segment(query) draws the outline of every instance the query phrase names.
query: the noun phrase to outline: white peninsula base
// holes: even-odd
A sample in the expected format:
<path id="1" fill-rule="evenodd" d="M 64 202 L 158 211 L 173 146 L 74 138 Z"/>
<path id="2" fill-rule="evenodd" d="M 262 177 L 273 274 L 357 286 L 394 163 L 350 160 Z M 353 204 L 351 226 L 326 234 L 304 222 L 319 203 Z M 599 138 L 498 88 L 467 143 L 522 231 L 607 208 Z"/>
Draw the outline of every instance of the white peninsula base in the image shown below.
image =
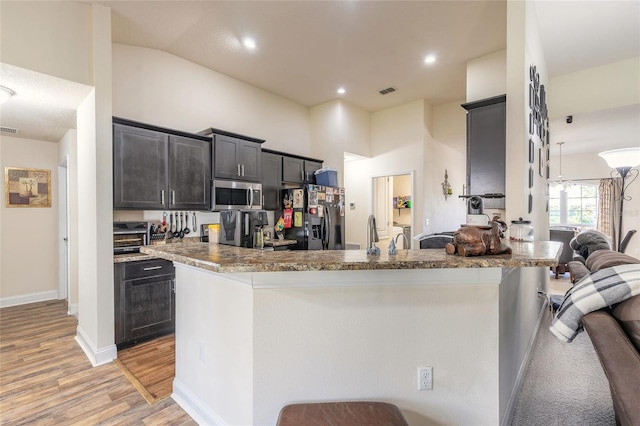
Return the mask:
<path id="1" fill-rule="evenodd" d="M 451 424 L 478 425 L 500 425 L 509 421 L 512 402 L 516 397 L 543 310 L 544 300 L 536 293 L 547 286 L 548 268 L 474 268 L 347 271 L 233 273 L 223 274 L 176 263 L 176 374 L 173 397 L 199 424 L 250 425 L 275 425 L 280 410 L 286 403 L 345 400 L 375 400 L 397 404 L 410 425 Z M 418 390 L 418 367 L 433 366 L 433 390 Z"/>

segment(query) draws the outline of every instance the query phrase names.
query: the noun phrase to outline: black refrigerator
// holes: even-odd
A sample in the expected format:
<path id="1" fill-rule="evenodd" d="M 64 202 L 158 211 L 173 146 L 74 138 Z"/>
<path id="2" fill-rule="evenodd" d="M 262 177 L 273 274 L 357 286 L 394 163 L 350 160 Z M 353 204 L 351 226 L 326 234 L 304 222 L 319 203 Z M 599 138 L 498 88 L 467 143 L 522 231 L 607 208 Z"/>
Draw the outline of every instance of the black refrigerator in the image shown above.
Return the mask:
<path id="1" fill-rule="evenodd" d="M 318 185 L 305 185 L 300 188 L 283 190 L 282 198 L 283 202 L 282 210 L 285 223 L 284 235 L 285 239 L 297 240 L 297 244 L 290 248 L 300 250 L 345 250 L 345 192 L 344 188 L 322 186 Z"/>

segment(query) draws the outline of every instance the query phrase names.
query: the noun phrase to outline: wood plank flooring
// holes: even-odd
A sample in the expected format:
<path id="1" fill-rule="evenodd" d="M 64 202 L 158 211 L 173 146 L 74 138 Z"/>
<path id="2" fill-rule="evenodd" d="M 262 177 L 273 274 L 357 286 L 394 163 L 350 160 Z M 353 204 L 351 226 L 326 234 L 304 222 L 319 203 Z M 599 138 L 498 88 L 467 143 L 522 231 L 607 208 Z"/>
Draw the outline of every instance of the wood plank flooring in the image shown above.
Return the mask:
<path id="1" fill-rule="evenodd" d="M 93 368 L 74 339 L 77 325 L 75 317 L 66 315 L 66 301 L 49 301 L 0 309 L 0 425 L 15 425 L 197 425 L 170 397 L 150 406 L 116 365 L 112 363 Z"/>
<path id="2" fill-rule="evenodd" d="M 167 397 L 172 393 L 172 384 L 175 373 L 175 334 L 168 334 L 118 351 L 118 359 L 116 363 L 125 373 L 129 379 L 149 403 L 154 403 Z"/>

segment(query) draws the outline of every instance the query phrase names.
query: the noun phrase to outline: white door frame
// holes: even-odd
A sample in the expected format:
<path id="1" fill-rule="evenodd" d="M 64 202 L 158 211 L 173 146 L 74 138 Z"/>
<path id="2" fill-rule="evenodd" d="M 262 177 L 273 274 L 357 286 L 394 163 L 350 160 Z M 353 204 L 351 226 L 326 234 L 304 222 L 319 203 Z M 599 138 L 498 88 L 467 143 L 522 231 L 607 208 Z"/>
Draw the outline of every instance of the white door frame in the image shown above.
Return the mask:
<path id="1" fill-rule="evenodd" d="M 68 236 L 69 224 L 68 213 L 69 209 L 68 184 L 68 154 L 58 166 L 58 208 L 59 212 L 58 223 L 59 249 L 59 278 L 58 299 L 69 299 L 70 295 L 70 287 L 69 272 L 70 268 L 69 255 L 69 245 Z"/>
<path id="2" fill-rule="evenodd" d="M 398 172 L 393 172 L 377 175 L 371 176 L 370 189 L 370 195 L 371 205 L 370 210 L 371 214 L 374 214 L 375 208 L 375 179 L 382 177 L 391 177 L 405 175 L 410 175 L 411 185 L 412 208 L 410 210 L 410 223 L 412 231 L 414 230 L 415 219 L 414 214 L 415 209 L 412 207 L 416 205 L 415 183 L 414 179 L 415 175 L 413 170 L 408 171 Z M 413 238 L 410 242 L 410 247 L 413 248 Z M 389 232 L 390 236 L 392 236 L 392 232 Z M 391 202 L 389 198 L 389 206 Z M 391 198 L 390 193 L 389 196 Z"/>

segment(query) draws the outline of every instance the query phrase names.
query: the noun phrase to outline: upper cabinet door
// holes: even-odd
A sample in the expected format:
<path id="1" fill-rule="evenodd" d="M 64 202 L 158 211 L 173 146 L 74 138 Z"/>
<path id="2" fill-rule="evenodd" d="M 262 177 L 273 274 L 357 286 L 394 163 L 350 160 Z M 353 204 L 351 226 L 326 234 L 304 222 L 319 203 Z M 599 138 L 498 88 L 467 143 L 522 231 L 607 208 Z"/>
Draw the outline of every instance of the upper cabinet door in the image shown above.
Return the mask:
<path id="1" fill-rule="evenodd" d="M 259 182 L 261 179 L 261 144 L 225 135 L 214 134 L 214 176 L 217 178 Z"/>
<path id="2" fill-rule="evenodd" d="M 263 201 L 263 209 L 268 210 L 278 210 L 282 208 L 281 202 L 282 178 L 282 155 L 266 152 L 262 152 L 262 179 Z"/>
<path id="3" fill-rule="evenodd" d="M 305 179 L 304 166 L 304 160 L 287 156 L 283 156 L 283 182 L 292 183 L 303 183 Z"/>
<path id="4" fill-rule="evenodd" d="M 261 145 L 253 142 L 241 141 L 238 146 L 238 157 L 240 161 L 241 169 L 241 178 L 244 180 L 259 182 L 262 177 L 262 168 Z"/>
<path id="5" fill-rule="evenodd" d="M 240 162 L 238 156 L 238 145 L 240 141 L 239 139 L 222 135 L 214 135 L 214 157 L 213 161 L 214 165 L 214 175 L 216 178 L 231 179 L 237 179 L 241 178 L 241 171 Z"/>
<path id="6" fill-rule="evenodd" d="M 316 184 L 315 177 L 315 171 L 316 171 L 322 168 L 322 163 L 313 161 L 305 160 L 304 163 L 305 179 L 305 183 L 309 183 Z"/>
<path id="7" fill-rule="evenodd" d="M 118 124 L 113 124 L 113 179 L 114 185 L 113 192 L 114 196 L 113 203 L 113 208 L 159 209 L 166 208 L 169 194 L 166 187 L 168 167 L 167 162 L 168 135 L 155 131 Z"/>
<path id="8" fill-rule="evenodd" d="M 500 193 L 505 194 L 506 180 L 505 176 L 506 170 L 506 100 L 505 96 L 501 96 L 462 105 L 467 111 L 467 187 L 470 195 L 480 195 L 490 193 Z M 505 198 L 500 199 L 484 199 L 484 208 L 505 208 Z"/>
<path id="9" fill-rule="evenodd" d="M 171 135 L 169 145 L 169 209 L 207 210 L 210 206 L 211 170 L 210 171 L 211 142 L 179 136 Z"/>

